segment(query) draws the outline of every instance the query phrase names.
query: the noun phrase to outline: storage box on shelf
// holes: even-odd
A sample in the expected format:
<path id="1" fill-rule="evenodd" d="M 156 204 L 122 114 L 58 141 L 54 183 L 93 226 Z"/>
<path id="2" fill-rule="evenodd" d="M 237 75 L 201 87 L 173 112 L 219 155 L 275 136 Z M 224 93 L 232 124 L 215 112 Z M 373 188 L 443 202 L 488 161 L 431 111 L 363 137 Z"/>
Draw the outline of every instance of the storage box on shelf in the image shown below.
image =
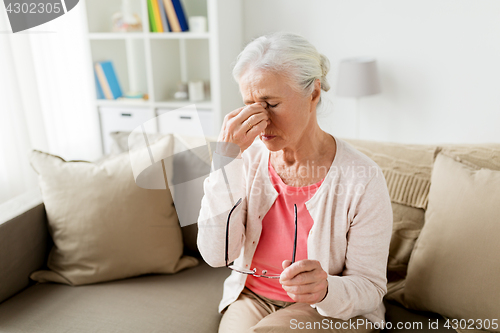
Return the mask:
<path id="1" fill-rule="evenodd" d="M 155 117 L 154 111 L 150 108 L 135 108 L 127 106 L 121 107 L 100 107 L 101 133 L 105 150 L 105 154 L 109 154 L 112 140 L 108 134 L 117 131 L 132 131 L 143 123 Z"/>
<path id="2" fill-rule="evenodd" d="M 187 108 L 179 109 L 174 109 L 162 108 L 157 111 L 158 117 L 158 124 L 159 132 L 164 134 L 171 133 L 175 133 L 183 135 L 192 135 L 194 136 L 198 133 L 207 136 L 216 136 L 209 124 L 212 122 L 212 113 L 210 109 L 197 109 L 188 110 Z M 167 117 L 162 117 L 165 113 L 169 113 Z"/>
<path id="3" fill-rule="evenodd" d="M 233 81 L 231 74 L 231 65 L 243 47 L 241 16 L 242 0 L 182 0 L 186 16 L 206 16 L 208 23 L 208 32 L 170 32 L 158 33 L 149 31 L 147 0 L 129 0 L 131 11 L 139 15 L 142 21 L 142 32 L 112 32 L 112 15 L 121 10 L 122 0 L 87 0 L 85 4 L 88 26 L 88 37 L 90 45 L 92 61 L 112 60 L 123 92 L 138 92 L 147 94 L 148 99 L 126 99 L 110 100 L 96 99 L 96 105 L 100 115 L 103 146 L 104 153 L 109 151 L 109 131 L 126 131 L 141 125 L 145 121 L 168 111 L 194 104 L 199 111 L 198 115 L 205 135 L 217 135 L 225 114 L 242 105 L 237 83 Z M 201 79 L 207 87 L 205 91 L 205 100 L 196 102 L 175 100 L 174 96 L 178 82 L 187 82 Z M 165 128 L 188 135 L 184 117 L 181 122 L 162 126 L 157 122 L 156 132 L 164 132 Z M 121 116 L 122 113 L 134 115 L 130 117 Z"/>

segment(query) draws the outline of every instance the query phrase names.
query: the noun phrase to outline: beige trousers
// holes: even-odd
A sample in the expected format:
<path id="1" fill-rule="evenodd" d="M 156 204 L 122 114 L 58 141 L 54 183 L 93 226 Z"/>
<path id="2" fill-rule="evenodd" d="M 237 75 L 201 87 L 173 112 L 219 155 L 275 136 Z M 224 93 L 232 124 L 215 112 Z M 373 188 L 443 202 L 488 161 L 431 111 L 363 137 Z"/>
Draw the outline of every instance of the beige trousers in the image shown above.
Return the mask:
<path id="1" fill-rule="evenodd" d="M 219 327 L 219 333 L 262 332 L 270 333 L 295 332 L 333 332 L 337 333 L 358 332 L 369 333 L 378 332 L 381 330 L 373 328 L 370 322 L 365 318 L 361 316 L 354 317 L 347 321 L 328 317 L 321 316 L 317 311 L 308 304 L 272 300 L 254 293 L 245 287 L 236 301 L 231 304 L 223 311 L 223 315 Z"/>

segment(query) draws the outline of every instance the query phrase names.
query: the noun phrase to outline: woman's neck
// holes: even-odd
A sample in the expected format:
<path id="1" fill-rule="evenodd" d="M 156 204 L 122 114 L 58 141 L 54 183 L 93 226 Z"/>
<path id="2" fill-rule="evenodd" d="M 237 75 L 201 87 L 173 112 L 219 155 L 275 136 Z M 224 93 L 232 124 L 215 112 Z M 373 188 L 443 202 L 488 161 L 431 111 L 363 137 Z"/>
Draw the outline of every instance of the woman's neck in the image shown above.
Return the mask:
<path id="1" fill-rule="evenodd" d="M 330 148 L 333 141 L 331 136 L 325 132 L 316 124 L 313 130 L 305 131 L 301 138 L 297 141 L 295 145 L 283 148 L 283 149 L 275 153 L 275 157 L 279 157 L 284 163 L 288 165 L 301 164 L 305 162 L 319 160 L 323 158 L 326 150 Z"/>
<path id="2" fill-rule="evenodd" d="M 290 186 L 300 187 L 314 184 L 325 178 L 336 155 L 336 143 L 332 136 L 322 130 L 318 126 L 317 130 L 300 140 L 300 144 L 293 147 L 287 147 L 279 151 L 271 152 L 271 164 L 284 183 Z"/>

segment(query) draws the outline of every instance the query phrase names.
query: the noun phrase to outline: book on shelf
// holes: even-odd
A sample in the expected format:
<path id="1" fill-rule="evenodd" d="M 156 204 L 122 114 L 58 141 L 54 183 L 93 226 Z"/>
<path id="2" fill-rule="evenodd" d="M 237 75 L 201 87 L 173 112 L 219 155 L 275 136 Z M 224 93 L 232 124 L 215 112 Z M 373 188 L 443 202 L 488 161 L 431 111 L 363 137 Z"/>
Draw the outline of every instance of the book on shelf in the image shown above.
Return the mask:
<path id="1" fill-rule="evenodd" d="M 173 6 L 172 0 L 161 0 L 163 1 L 166 12 L 167 18 L 170 24 L 172 33 L 173 32 L 182 32 L 181 26 L 180 25 L 179 20 L 175 11 L 174 4 Z"/>
<path id="2" fill-rule="evenodd" d="M 102 88 L 100 84 L 97 75 L 97 73 L 94 69 L 94 74 L 96 89 L 96 93 L 97 99 L 105 99 L 105 97 Z"/>
<path id="3" fill-rule="evenodd" d="M 154 18 L 153 7 L 153 0 L 147 0 L 148 10 L 148 15 L 150 28 L 150 32 L 158 32 L 157 29 L 156 22 Z"/>
<path id="4" fill-rule="evenodd" d="M 181 32 L 188 31 L 189 29 L 185 11 L 181 0 L 147 0 L 148 8 L 148 15 L 151 32 Z"/>
<path id="5" fill-rule="evenodd" d="M 180 26 L 182 32 L 183 31 L 187 31 L 190 29 L 189 28 L 185 13 L 181 0 L 169 0 L 172 1 Z"/>
<path id="6" fill-rule="evenodd" d="M 158 32 L 164 32 L 163 24 L 162 23 L 160 13 L 159 0 L 152 0 L 153 10 L 154 18 L 156 23 L 157 31 Z"/>
<path id="7" fill-rule="evenodd" d="M 163 0 L 158 0 L 160 12 L 160 15 L 163 27 L 165 32 L 170 32 L 172 31 L 166 16 L 166 11 Z"/>
<path id="8" fill-rule="evenodd" d="M 106 99 L 113 100 L 123 96 L 123 95 L 112 61 L 101 61 L 95 63 L 94 67 L 98 85 L 97 84 L 97 89 L 101 88 L 102 96 Z"/>

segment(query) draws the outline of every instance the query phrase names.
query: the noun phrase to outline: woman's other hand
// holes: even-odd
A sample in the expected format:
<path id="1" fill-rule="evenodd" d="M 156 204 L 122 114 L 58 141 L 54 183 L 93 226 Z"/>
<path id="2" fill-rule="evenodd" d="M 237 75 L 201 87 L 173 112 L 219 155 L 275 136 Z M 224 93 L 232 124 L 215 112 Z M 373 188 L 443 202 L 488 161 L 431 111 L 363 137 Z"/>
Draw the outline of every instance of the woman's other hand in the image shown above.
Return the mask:
<path id="1" fill-rule="evenodd" d="M 281 274 L 280 278 L 280 282 L 283 288 L 292 299 L 297 302 L 312 304 L 318 303 L 326 297 L 328 290 L 328 284 L 327 279 L 328 275 L 322 268 L 318 260 L 299 260 L 292 264 L 290 260 L 283 261 L 282 265 L 284 270 Z"/>
<path id="2" fill-rule="evenodd" d="M 225 142 L 238 145 L 241 153 L 249 147 L 257 136 L 267 127 L 269 119 L 267 110 L 266 109 L 267 103 L 263 102 L 256 102 L 256 103 L 234 110 L 225 116 L 221 131 L 218 138 L 218 142 Z M 224 146 L 219 144 L 218 146 L 224 147 Z M 224 152 L 217 151 L 224 154 Z"/>

